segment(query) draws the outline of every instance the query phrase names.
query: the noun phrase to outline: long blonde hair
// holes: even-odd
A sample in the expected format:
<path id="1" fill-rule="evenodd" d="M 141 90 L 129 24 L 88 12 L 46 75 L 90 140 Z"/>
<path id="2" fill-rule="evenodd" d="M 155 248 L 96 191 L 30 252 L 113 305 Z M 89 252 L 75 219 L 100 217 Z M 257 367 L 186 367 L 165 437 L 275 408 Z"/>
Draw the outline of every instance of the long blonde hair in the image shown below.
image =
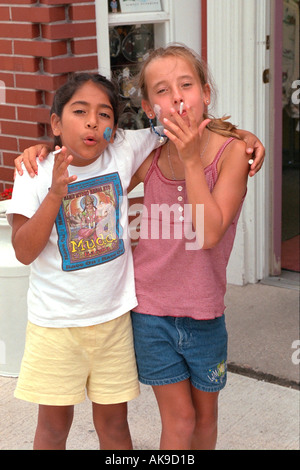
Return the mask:
<path id="1" fill-rule="evenodd" d="M 138 79 L 138 85 L 141 91 L 142 97 L 143 99 L 148 100 L 148 93 L 145 75 L 146 69 L 150 62 L 158 58 L 162 58 L 170 56 L 182 58 L 189 61 L 199 78 L 203 88 L 207 84 L 210 86 L 211 94 L 215 95 L 215 88 L 211 77 L 210 76 L 207 65 L 195 52 L 183 45 L 174 44 L 176 45 L 170 45 L 164 48 L 163 47 L 155 49 L 142 64 Z M 203 116 L 204 120 L 208 118 L 212 120 L 206 127 L 212 131 L 227 137 L 234 137 L 240 139 L 236 131 L 238 127 L 226 120 L 231 116 L 224 116 L 221 118 L 216 118 L 204 112 Z"/>

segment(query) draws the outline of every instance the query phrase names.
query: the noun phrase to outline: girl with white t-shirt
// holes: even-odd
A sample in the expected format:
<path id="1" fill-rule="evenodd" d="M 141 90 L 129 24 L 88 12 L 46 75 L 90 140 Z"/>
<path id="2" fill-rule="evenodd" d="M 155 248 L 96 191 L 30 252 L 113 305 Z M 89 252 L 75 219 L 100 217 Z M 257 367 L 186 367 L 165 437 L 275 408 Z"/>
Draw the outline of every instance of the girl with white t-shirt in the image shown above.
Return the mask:
<path id="1" fill-rule="evenodd" d="M 132 449 L 127 420 L 127 401 L 138 396 L 139 390 L 132 336 L 130 310 L 137 305 L 134 283 L 132 255 L 129 237 L 125 236 L 128 230 L 128 220 L 126 194 L 133 174 L 152 149 L 158 145 L 156 136 L 148 130 L 122 132 L 117 130 L 119 104 L 118 95 L 112 83 L 103 77 L 83 73 L 74 76 L 56 92 L 51 112 L 51 126 L 57 143 L 64 148 L 55 156 L 52 152 L 44 162 L 38 162 L 38 176 L 32 180 L 27 173 L 16 177 L 11 204 L 7 214 L 12 227 L 12 241 L 17 259 L 24 264 L 32 264 L 28 297 L 28 324 L 25 350 L 15 396 L 39 404 L 38 422 L 34 442 L 34 449 L 64 449 L 72 421 L 74 405 L 85 399 L 85 389 L 93 404 L 93 419 L 102 449 Z M 103 211 L 103 201 L 110 207 L 110 220 L 107 211 Z"/>

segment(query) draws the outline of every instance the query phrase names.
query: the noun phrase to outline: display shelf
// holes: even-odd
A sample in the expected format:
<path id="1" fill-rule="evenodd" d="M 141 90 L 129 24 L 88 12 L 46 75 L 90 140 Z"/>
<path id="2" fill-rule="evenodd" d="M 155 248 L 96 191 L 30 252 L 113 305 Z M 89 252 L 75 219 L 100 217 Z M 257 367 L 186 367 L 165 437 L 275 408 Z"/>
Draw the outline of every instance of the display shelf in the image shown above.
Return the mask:
<path id="1" fill-rule="evenodd" d="M 162 11 L 156 12 L 131 13 L 108 13 L 108 23 L 110 26 L 123 25 L 150 24 L 148 23 L 163 23 L 170 20 L 170 14 L 166 12 Z"/>

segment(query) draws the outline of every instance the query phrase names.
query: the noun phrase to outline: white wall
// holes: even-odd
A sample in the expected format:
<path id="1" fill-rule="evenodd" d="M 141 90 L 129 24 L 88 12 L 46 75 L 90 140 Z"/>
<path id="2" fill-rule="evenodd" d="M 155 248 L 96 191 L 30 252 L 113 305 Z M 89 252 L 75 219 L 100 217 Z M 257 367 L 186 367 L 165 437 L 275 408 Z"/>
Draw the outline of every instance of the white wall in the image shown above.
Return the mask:
<path id="1" fill-rule="evenodd" d="M 268 141 L 268 103 L 269 85 L 263 84 L 262 78 L 263 70 L 268 67 L 269 53 L 266 49 L 266 36 L 269 26 L 269 0 L 208 0 L 208 63 L 218 89 L 218 102 L 212 114 L 219 116 L 225 114 L 231 114 L 231 121 L 240 127 L 255 133 L 266 146 Z M 268 253 L 268 243 L 266 225 L 268 221 L 268 186 L 266 164 L 263 168 L 254 178 L 249 179 L 247 196 L 239 222 L 235 244 L 228 268 L 228 281 L 233 284 L 242 285 L 248 282 L 254 283 L 266 276 Z"/>

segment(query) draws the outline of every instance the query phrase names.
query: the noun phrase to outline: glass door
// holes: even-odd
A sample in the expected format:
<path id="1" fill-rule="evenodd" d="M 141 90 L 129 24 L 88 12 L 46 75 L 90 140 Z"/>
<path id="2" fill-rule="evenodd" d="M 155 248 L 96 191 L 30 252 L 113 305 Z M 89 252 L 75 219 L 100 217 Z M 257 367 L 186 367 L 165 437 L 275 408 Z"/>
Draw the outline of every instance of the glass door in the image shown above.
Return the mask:
<path id="1" fill-rule="evenodd" d="M 299 112 L 299 89 L 300 85 L 299 62 L 299 0 L 285 0 L 283 5 L 282 52 L 282 155 L 282 233 L 281 256 L 281 268 L 286 271 L 299 272 L 300 268 L 299 250 L 300 246 L 299 223 L 299 169 L 300 165 L 299 146 L 300 119 Z"/>
<path id="2" fill-rule="evenodd" d="M 119 123 L 119 127 L 126 129 L 136 129 L 149 127 L 149 122 L 141 107 L 141 98 L 138 90 L 137 81 L 137 77 L 141 63 L 148 57 L 149 53 L 159 46 L 163 46 L 167 41 L 170 15 L 168 9 L 168 2 L 161 2 L 161 0 L 142 1 L 138 0 L 119 0 L 117 1 L 110 1 L 108 5 L 109 38 L 109 42 L 111 77 L 118 82 L 123 107 L 123 111 Z"/>

